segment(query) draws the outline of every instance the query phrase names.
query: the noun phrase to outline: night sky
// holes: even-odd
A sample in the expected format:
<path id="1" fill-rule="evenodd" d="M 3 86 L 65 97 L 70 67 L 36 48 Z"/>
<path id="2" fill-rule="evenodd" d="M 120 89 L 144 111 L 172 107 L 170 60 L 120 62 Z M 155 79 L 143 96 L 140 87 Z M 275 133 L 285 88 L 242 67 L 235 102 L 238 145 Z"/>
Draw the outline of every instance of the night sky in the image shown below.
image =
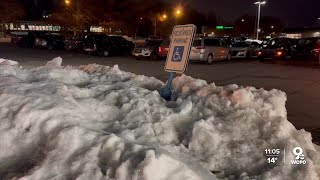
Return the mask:
<path id="1" fill-rule="evenodd" d="M 262 7 L 262 16 L 272 16 L 280 18 L 287 26 L 292 27 L 315 26 L 315 25 L 320 26 L 320 21 L 316 19 L 320 16 L 320 0 L 267 0 L 267 4 Z M 188 6 L 192 6 L 198 10 L 205 13 L 211 11 L 215 12 L 217 16 L 225 21 L 229 22 L 233 22 L 237 18 L 245 14 L 255 15 L 257 11 L 257 7 L 253 3 L 257 0 L 162 0 L 172 2 L 176 1 L 177 3 L 182 2 Z M 28 15 L 30 19 L 34 14 L 39 13 L 34 11 L 41 11 L 45 9 L 50 9 L 55 2 L 60 0 L 20 0 L 23 1 L 28 10 Z"/>
<path id="2" fill-rule="evenodd" d="M 317 17 L 320 17 L 320 0 L 267 0 L 267 4 L 262 7 L 261 11 L 261 15 L 272 16 L 277 17 L 284 21 L 285 24 L 292 27 L 311 26 L 316 24 L 320 25 L 319 21 L 317 24 Z M 217 15 L 219 17 L 231 22 L 238 17 L 247 13 L 248 14 L 255 15 L 257 11 L 257 7 L 253 3 L 257 0 L 192 0 L 191 4 L 198 9 L 207 12 L 213 10 Z"/>

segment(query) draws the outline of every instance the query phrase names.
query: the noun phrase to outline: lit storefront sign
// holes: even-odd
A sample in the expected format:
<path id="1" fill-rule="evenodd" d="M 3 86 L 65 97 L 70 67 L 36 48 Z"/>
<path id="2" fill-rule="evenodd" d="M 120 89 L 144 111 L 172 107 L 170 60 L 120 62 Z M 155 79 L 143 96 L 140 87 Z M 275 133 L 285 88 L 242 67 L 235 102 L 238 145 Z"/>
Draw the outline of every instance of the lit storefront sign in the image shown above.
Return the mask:
<path id="1" fill-rule="evenodd" d="M 61 31 L 61 26 L 53 26 L 48 24 L 48 25 L 41 24 L 29 23 L 5 23 L 7 24 L 3 24 L 6 30 L 17 31 Z"/>
<path id="2" fill-rule="evenodd" d="M 90 28 L 90 32 L 104 32 L 105 30 L 103 27 L 99 26 L 91 26 Z"/>

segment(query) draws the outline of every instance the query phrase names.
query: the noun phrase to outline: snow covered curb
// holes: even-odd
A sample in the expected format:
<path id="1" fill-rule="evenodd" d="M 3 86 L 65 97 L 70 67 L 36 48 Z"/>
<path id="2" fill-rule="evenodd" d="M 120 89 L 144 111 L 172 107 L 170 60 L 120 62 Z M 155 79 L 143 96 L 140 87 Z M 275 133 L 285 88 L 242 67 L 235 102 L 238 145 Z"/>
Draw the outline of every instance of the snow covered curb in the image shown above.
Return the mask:
<path id="1" fill-rule="evenodd" d="M 320 178 L 320 159 L 319 150 L 312 144 L 310 133 L 296 130 L 288 120 L 285 106 L 286 94 L 278 90 L 268 91 L 251 87 L 240 87 L 233 85 L 222 87 L 186 76 L 179 77 L 174 80 L 173 85 L 177 102 L 166 102 L 159 95 L 158 91 L 164 83 L 152 77 L 147 77 L 121 71 L 117 66 L 109 67 L 94 64 L 80 67 L 61 67 L 62 59 L 57 57 L 46 66 L 28 70 L 0 62 L 0 153 L 0 179 L 20 178 L 34 180 L 39 179 L 147 179 L 215 179 L 213 177 L 235 179 L 306 179 L 315 180 Z M 268 165 L 263 151 L 268 148 L 277 148 L 291 150 L 297 146 L 303 147 L 307 165 L 292 165 L 282 162 L 283 157 L 279 157 L 279 163 Z M 286 159 L 294 159 L 294 155 L 288 152 Z"/>

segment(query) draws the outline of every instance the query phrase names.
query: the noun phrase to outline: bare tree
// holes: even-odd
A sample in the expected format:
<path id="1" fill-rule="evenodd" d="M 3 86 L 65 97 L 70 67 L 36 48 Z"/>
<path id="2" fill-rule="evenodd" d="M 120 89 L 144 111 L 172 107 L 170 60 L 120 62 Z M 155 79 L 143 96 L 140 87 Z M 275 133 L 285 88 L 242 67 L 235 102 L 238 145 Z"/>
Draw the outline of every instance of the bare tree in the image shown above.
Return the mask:
<path id="1" fill-rule="evenodd" d="M 100 25 L 106 28 L 110 28 L 114 31 L 120 30 L 127 34 L 135 34 L 135 33 L 140 22 L 139 23 L 140 18 L 154 20 L 155 17 L 161 13 L 165 13 L 165 4 L 157 1 L 151 0 L 128 0 L 124 1 L 114 0 L 69 0 L 70 4 L 68 5 L 64 4 L 60 9 L 55 11 L 50 18 L 51 23 L 56 23 L 71 29 L 74 31 L 79 31 L 85 28 L 90 25 Z"/>
<path id="2" fill-rule="evenodd" d="M 4 30 L 4 28 L 3 23 L 11 23 L 16 21 L 23 17 L 25 15 L 25 11 L 20 1 L 16 0 L 1 0 L 0 3 L 0 20 L 1 32 L 5 31 Z"/>
<path id="3" fill-rule="evenodd" d="M 74 0 L 76 1 L 72 1 L 72 3 L 61 8 L 55 11 L 51 16 L 49 21 L 53 23 L 56 23 L 70 29 L 75 32 L 78 32 L 86 28 L 86 26 L 96 20 L 96 17 L 94 16 L 95 8 L 98 6 L 94 6 L 94 4 L 89 0 Z"/>

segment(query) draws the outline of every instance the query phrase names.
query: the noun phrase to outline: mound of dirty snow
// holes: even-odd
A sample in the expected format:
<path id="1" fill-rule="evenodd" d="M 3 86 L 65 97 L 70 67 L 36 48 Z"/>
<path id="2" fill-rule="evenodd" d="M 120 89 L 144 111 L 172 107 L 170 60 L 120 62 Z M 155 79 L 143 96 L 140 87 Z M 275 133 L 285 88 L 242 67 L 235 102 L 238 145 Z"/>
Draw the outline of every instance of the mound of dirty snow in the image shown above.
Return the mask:
<path id="1" fill-rule="evenodd" d="M 0 179 L 15 179 L 32 180 L 55 179 L 59 180 L 70 179 L 85 180 L 89 179 L 150 180 L 162 180 L 239 179 L 318 180 L 320 176 L 320 159 L 319 148 L 312 144 L 310 133 L 303 130 L 297 130 L 288 120 L 285 106 L 286 94 L 278 90 L 268 91 L 251 87 L 240 87 L 236 85 L 221 87 L 183 75 L 174 79 L 173 84 L 174 96 L 178 99 L 174 102 L 167 102 L 161 98 L 158 92 L 164 83 L 154 78 L 128 73 L 120 70 L 118 66 L 110 67 L 95 64 L 77 67 L 61 67 L 62 59 L 56 58 L 45 66 L 29 70 L 20 68 L 4 61 L 0 63 Z M 265 150 L 274 148 L 282 150 L 276 163 L 267 164 Z M 306 164 L 294 165 L 290 162 L 296 158 L 292 151 L 296 147 L 302 147 Z"/>

